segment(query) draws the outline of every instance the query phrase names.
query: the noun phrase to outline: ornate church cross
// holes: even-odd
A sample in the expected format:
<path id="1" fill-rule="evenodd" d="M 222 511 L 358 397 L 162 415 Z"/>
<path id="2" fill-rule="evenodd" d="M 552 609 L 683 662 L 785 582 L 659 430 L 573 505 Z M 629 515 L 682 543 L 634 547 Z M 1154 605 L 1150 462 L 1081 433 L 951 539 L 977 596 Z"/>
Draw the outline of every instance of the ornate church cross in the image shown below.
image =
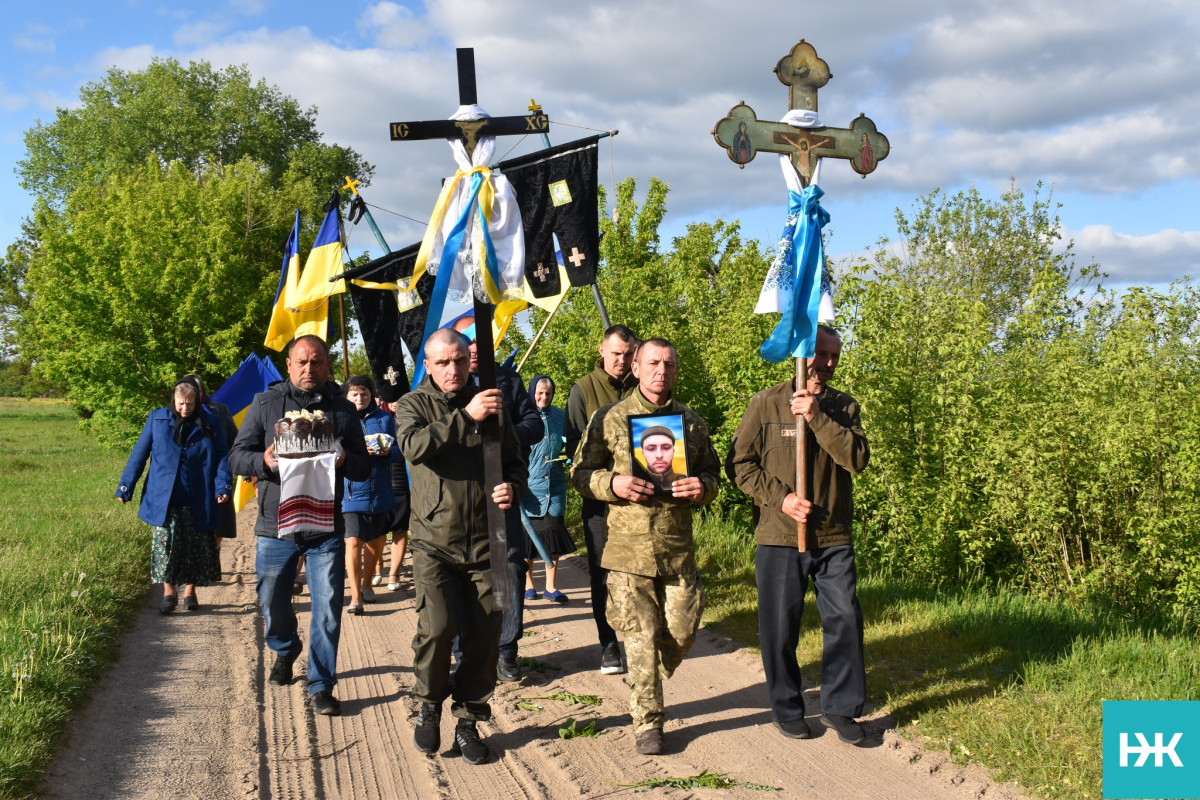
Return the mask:
<path id="1" fill-rule="evenodd" d="M 787 154 L 800 176 L 802 186 L 808 187 L 817 158 L 840 158 L 849 160 L 853 169 L 864 178 L 887 156 L 890 148 L 887 138 L 879 132 L 871 119 L 861 114 L 845 129 L 828 127 L 798 128 L 787 123 L 758 120 L 754 110 L 743 102 L 735 106 L 711 131 L 718 144 L 725 148 L 731 160 L 743 168 L 759 151 Z M 832 77 L 826 62 L 820 59 L 812 46 L 802 39 L 773 69 L 780 81 L 789 87 L 789 105 L 792 110 L 818 111 L 817 93 Z"/>
<path id="2" fill-rule="evenodd" d="M 524 116 L 495 117 L 473 121 L 441 120 L 391 123 L 389 127 L 391 141 L 400 141 L 461 138 L 468 155 L 472 155 L 479 137 L 534 133 L 545 134 L 549 129 L 549 119 L 536 104 L 531 104 L 531 114 Z M 490 497 L 494 488 L 503 481 L 499 418 L 493 414 L 483 422 L 483 456 L 487 502 L 489 540 L 494 608 L 503 611 L 509 607 L 509 592 L 507 538 L 504 513 Z M 492 328 L 493 309 L 473 292 L 478 368 L 477 374 L 479 389 L 496 389 L 496 369 Z M 477 89 L 473 48 L 457 48 L 456 53 L 460 106 L 477 104 Z"/>

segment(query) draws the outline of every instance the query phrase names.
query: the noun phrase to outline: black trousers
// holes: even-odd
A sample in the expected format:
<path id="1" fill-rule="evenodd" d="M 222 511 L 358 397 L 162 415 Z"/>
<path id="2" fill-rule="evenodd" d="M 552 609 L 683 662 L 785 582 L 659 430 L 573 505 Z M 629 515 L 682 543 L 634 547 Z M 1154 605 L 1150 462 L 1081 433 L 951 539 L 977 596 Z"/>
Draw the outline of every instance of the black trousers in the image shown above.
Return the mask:
<path id="1" fill-rule="evenodd" d="M 794 547 L 758 546 L 755 558 L 760 644 L 772 717 L 778 722 L 788 722 L 805 717 L 800 671 L 796 655 L 805 596 L 810 576 L 814 582 L 823 633 L 823 646 L 820 687 L 822 712 L 855 718 L 862 714 L 865 703 L 865 670 L 863 650 L 863 616 L 856 592 L 857 581 L 853 547 L 846 545 L 801 553 Z"/>
<path id="2" fill-rule="evenodd" d="M 518 656 L 518 648 L 523 635 L 523 616 L 525 581 L 528 567 L 526 558 L 525 543 L 526 536 L 523 525 L 520 519 L 519 504 L 515 504 L 505 511 L 505 525 L 507 533 L 508 547 L 507 565 L 509 582 L 508 606 L 502 614 L 499 644 L 499 655 L 506 660 L 515 660 Z"/>
<path id="3" fill-rule="evenodd" d="M 607 621 L 606 610 L 608 596 L 607 583 L 607 571 L 600 566 L 604 548 L 607 538 L 606 503 L 585 498 L 582 502 L 582 517 L 590 583 L 592 610 L 601 646 L 617 642 L 617 634 Z"/>

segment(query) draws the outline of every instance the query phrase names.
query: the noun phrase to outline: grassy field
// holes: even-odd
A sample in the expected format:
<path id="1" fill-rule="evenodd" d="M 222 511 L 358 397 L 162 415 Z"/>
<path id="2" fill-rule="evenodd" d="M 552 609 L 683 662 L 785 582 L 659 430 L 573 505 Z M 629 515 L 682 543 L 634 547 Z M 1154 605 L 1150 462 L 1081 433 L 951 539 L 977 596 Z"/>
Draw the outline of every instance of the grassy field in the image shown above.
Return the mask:
<path id="1" fill-rule="evenodd" d="M 70 713 L 82 703 L 88 687 L 112 659 L 115 644 L 140 599 L 149 591 L 149 528 L 136 520 L 134 508 L 121 506 L 113 497 L 125 456 L 105 450 L 78 429 L 74 412 L 65 403 L 0 398 L 0 609 L 0 798 L 29 797 L 55 750 Z"/>
<path id="2" fill-rule="evenodd" d="M 1194 630 L 1156 628 L 1153 623 L 1124 619 L 1111 610 L 1084 608 L 996 589 L 950 590 L 867 578 L 860 581 L 859 594 L 864 612 L 868 694 L 872 701 L 887 708 L 906 732 L 923 735 L 927 747 L 950 753 L 957 760 L 985 765 L 998 780 L 1016 780 L 1033 796 L 1045 798 L 1101 798 L 1101 700 L 1200 700 L 1200 650 Z M 709 601 L 705 624 L 752 647 L 757 645 L 752 535 L 748 527 L 710 519 L 699 526 L 696 533 L 698 554 Z M 801 668 L 809 679 L 819 676 L 821 632 L 810 590 L 799 649 Z"/>

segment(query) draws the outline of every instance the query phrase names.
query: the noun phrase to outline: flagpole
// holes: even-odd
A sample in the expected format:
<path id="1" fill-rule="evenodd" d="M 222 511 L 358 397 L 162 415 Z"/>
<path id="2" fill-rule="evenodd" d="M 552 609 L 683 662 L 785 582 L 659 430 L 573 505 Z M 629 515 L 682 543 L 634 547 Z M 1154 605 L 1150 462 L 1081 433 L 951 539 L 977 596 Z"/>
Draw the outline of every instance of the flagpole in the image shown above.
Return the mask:
<path id="1" fill-rule="evenodd" d="M 807 422 L 804 415 L 796 415 L 796 487 L 795 491 L 798 497 L 808 500 L 807 438 Z M 807 360 L 803 356 L 796 358 L 796 391 L 807 388 L 808 378 L 808 369 Z M 807 524 L 803 521 L 797 521 L 798 549 L 801 553 L 806 552 L 807 534 Z"/>
<path id="2" fill-rule="evenodd" d="M 339 301 L 339 315 L 340 319 L 345 379 L 348 383 L 349 377 L 349 359 L 344 308 L 344 293 L 339 293 L 338 297 Z"/>
<path id="3" fill-rule="evenodd" d="M 528 359 L 553 318 L 561 307 L 566 293 L 564 292 L 563 297 L 549 315 L 529 345 L 526 352 L 523 356 L 517 367 L 517 372 L 519 373 Z"/>

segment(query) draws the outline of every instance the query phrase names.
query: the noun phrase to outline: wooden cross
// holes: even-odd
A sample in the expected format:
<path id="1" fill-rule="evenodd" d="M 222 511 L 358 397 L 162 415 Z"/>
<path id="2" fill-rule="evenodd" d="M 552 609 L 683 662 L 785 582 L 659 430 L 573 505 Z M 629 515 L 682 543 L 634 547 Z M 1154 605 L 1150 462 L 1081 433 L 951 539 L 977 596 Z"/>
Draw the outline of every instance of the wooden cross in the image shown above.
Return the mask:
<path id="1" fill-rule="evenodd" d="M 839 158 L 849 160 L 853 169 L 864 178 L 889 154 L 890 146 L 886 136 L 879 132 L 871 119 L 861 114 L 845 129 L 828 127 L 798 128 L 786 123 L 758 120 L 754 110 L 743 102 L 733 107 L 711 132 L 718 144 L 726 149 L 730 159 L 742 168 L 760 151 L 787 154 L 800 176 L 802 186 L 809 186 L 817 158 Z M 827 63 L 820 59 L 811 45 L 802 40 L 774 68 L 779 81 L 789 86 L 790 109 L 817 112 L 817 92 L 831 77 Z"/>
<path id="2" fill-rule="evenodd" d="M 391 141 L 461 138 L 468 154 L 472 155 L 479 137 L 536 133 L 544 134 L 549 128 L 549 120 L 539 106 L 527 116 L 495 117 L 473 121 L 444 120 L 390 123 Z M 491 499 L 495 487 L 503 481 L 499 418 L 493 414 L 483 421 L 483 456 L 487 505 L 490 556 L 494 607 L 501 612 L 509 607 L 508 550 L 504 511 Z M 473 292 L 478 367 L 477 374 L 480 390 L 496 389 L 496 368 L 492 328 L 493 308 Z M 473 105 L 478 102 L 473 48 L 458 48 L 456 52 L 460 105 Z"/>

